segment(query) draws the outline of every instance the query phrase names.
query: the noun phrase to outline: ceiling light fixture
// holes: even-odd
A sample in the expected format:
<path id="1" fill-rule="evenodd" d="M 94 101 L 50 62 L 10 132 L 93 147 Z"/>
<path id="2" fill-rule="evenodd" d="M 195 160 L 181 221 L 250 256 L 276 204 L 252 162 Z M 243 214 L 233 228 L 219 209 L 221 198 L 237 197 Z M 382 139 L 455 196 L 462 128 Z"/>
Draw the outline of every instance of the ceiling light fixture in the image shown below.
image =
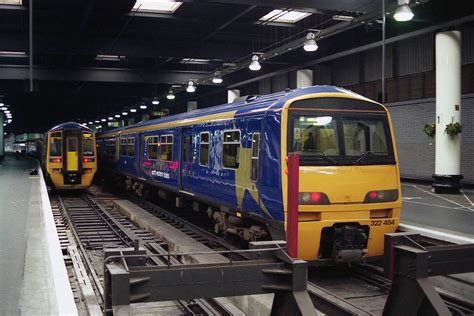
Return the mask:
<path id="1" fill-rule="evenodd" d="M 167 97 L 168 100 L 174 100 L 175 98 L 175 96 L 172 89 L 170 89 L 168 94 Z"/>
<path id="2" fill-rule="evenodd" d="M 221 72 L 220 71 L 216 71 L 214 76 L 212 80 L 213 83 L 217 84 L 221 84 L 223 81 L 221 74 Z"/>
<path id="3" fill-rule="evenodd" d="M 259 62 L 259 56 L 256 54 L 255 53 L 252 57 L 252 60 L 250 64 L 249 65 L 249 69 L 253 71 L 259 71 L 261 68 L 261 66 Z"/>
<path id="4" fill-rule="evenodd" d="M 122 116 L 120 114 L 116 114 L 115 117 L 116 118 L 120 118 Z"/>
<path id="5" fill-rule="evenodd" d="M 108 120 L 111 121 L 115 118 L 112 117 L 108 117 Z"/>
<path id="6" fill-rule="evenodd" d="M 309 32 L 306 36 L 306 39 L 303 46 L 304 50 L 308 52 L 312 52 L 317 50 L 318 48 L 318 46 L 315 40 L 316 37 L 314 33 L 313 32 Z"/>
<path id="7" fill-rule="evenodd" d="M 160 103 L 158 99 L 156 97 L 152 100 L 152 104 L 154 105 L 158 105 Z"/>
<path id="8" fill-rule="evenodd" d="M 193 81 L 191 80 L 188 81 L 188 87 L 187 85 L 186 91 L 189 93 L 194 93 L 196 90 L 196 88 Z"/>
<path id="9" fill-rule="evenodd" d="M 90 120 L 89 125 L 92 125 L 94 123 L 91 121 Z"/>
<path id="10" fill-rule="evenodd" d="M 129 110 L 131 111 L 129 112 L 134 113 L 138 111 L 134 108 L 133 108 Z"/>
<path id="11" fill-rule="evenodd" d="M 7 123 L 11 123 L 12 121 L 12 119 L 8 119 L 7 122 Z"/>
<path id="12" fill-rule="evenodd" d="M 99 120 L 95 120 L 95 123 L 100 123 L 100 121 Z"/>
<path id="13" fill-rule="evenodd" d="M 414 14 L 411 9 L 407 4 L 403 4 L 397 8 L 394 14 L 394 18 L 396 21 L 403 22 L 412 20 L 412 19 L 414 16 Z"/>
<path id="14" fill-rule="evenodd" d="M 143 105 L 140 105 L 140 109 L 144 109 L 143 110 L 147 109 L 147 106 L 145 104 L 141 104 Z"/>
<path id="15" fill-rule="evenodd" d="M 124 111 L 125 112 L 122 112 L 123 117 L 124 116 L 128 115 L 128 112 Z"/>
<path id="16" fill-rule="evenodd" d="M 6 109 L 5 108 L 4 113 L 8 114 L 11 113 L 10 110 Z"/>

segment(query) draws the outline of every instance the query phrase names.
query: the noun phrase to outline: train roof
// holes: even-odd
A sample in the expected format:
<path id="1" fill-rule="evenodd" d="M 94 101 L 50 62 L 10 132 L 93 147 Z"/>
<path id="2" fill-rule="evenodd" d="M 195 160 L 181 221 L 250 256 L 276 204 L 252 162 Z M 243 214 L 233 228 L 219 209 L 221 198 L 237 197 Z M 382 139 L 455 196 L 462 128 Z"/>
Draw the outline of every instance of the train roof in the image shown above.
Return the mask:
<path id="1" fill-rule="evenodd" d="M 66 122 L 55 126 L 48 131 L 49 132 L 62 130 L 67 129 L 81 129 L 92 133 L 93 131 L 89 128 L 88 127 L 83 125 L 76 122 Z"/>
<path id="2" fill-rule="evenodd" d="M 281 109 L 288 100 L 302 95 L 311 94 L 337 93 L 346 95 L 349 97 L 366 101 L 378 104 L 378 103 L 356 93 L 346 89 L 338 87 L 325 85 L 317 85 L 308 87 L 296 89 L 287 89 L 283 91 L 271 94 L 265 95 L 248 96 L 236 99 L 238 102 L 229 103 L 205 108 L 169 116 L 152 120 L 144 121 L 127 126 L 105 131 L 98 136 L 103 135 L 114 134 L 118 132 L 136 128 L 182 120 L 197 118 L 203 116 L 218 114 L 234 110 L 236 114 L 252 113 L 256 111 Z M 380 105 L 382 110 L 383 105 Z"/>

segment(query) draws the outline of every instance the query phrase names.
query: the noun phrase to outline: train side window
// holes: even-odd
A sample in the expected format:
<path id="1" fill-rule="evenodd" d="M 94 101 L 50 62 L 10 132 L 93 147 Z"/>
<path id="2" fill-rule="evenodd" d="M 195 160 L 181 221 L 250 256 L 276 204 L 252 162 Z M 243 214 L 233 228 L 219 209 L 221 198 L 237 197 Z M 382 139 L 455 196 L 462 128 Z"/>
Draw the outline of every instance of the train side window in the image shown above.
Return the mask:
<path id="1" fill-rule="evenodd" d="M 110 139 L 106 140 L 106 151 L 107 155 L 112 156 L 116 155 L 115 154 L 116 147 L 115 146 L 115 139 Z"/>
<path id="2" fill-rule="evenodd" d="M 133 137 L 129 138 L 128 139 L 128 156 L 132 157 L 134 156 L 135 148 L 135 138 Z"/>
<path id="3" fill-rule="evenodd" d="M 204 133 L 200 133 L 200 138 L 199 159 L 199 164 L 202 166 L 207 166 L 209 162 L 209 152 L 210 134 L 207 132 L 202 132 Z"/>
<path id="4" fill-rule="evenodd" d="M 252 136 L 252 145 L 251 166 L 251 173 L 250 177 L 253 182 L 257 181 L 259 173 L 259 162 L 260 142 L 260 134 L 255 132 Z"/>
<path id="5" fill-rule="evenodd" d="M 157 159 L 158 155 L 158 137 L 156 136 L 151 136 L 147 138 L 147 158 L 150 159 Z"/>
<path id="6" fill-rule="evenodd" d="M 223 167 L 235 169 L 238 169 L 239 165 L 240 141 L 240 131 L 228 131 L 223 133 L 223 157 L 222 161 L 223 163 Z"/>
<path id="7" fill-rule="evenodd" d="M 121 137 L 120 148 L 120 155 L 125 156 L 127 155 L 127 149 L 128 145 L 127 138 Z"/>
<path id="8" fill-rule="evenodd" d="M 163 161 L 172 161 L 173 140 L 173 135 L 162 135 L 160 138 L 160 160 Z"/>
<path id="9" fill-rule="evenodd" d="M 62 140 L 63 139 L 54 137 L 50 139 L 50 156 L 61 156 L 62 154 Z"/>

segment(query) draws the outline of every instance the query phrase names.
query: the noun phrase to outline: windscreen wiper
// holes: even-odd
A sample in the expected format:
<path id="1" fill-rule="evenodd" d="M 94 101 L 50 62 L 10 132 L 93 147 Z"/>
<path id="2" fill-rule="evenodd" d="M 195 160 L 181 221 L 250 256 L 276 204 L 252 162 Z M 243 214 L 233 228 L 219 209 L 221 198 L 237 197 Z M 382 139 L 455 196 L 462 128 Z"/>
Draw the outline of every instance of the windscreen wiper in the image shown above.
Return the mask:
<path id="1" fill-rule="evenodd" d="M 307 151 L 314 152 L 320 155 L 315 156 L 318 158 L 322 158 L 327 161 L 335 165 L 337 164 L 337 161 L 334 159 L 330 157 L 325 153 L 323 151 L 317 150 L 304 150 Z"/>
<path id="2" fill-rule="evenodd" d="M 358 159 L 354 162 L 354 165 L 358 165 L 359 164 L 364 160 L 365 160 L 365 158 L 369 156 L 378 155 L 374 152 L 370 151 L 366 151 L 366 152 L 360 155 Z"/>

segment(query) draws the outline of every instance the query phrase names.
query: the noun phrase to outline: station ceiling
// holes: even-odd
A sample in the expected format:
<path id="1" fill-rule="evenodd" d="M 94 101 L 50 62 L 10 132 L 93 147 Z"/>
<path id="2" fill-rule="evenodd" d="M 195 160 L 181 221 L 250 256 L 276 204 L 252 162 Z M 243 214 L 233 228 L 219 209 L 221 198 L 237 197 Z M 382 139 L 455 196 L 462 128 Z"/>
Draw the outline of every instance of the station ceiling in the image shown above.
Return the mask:
<path id="1" fill-rule="evenodd" d="M 34 92 L 29 92 L 29 0 L 0 0 L 0 88 L 1 102 L 11 105 L 15 120 L 6 130 L 17 132 L 44 130 L 61 121 L 72 120 L 83 122 L 107 116 L 142 103 L 150 105 L 153 98 L 159 97 L 158 109 L 167 108 L 173 113 L 184 111 L 188 100 L 197 100 L 200 108 L 226 102 L 226 90 L 229 85 L 234 86 L 249 79 L 379 40 L 381 36 L 381 0 L 185 0 L 174 3 L 173 12 L 147 10 L 150 0 L 34 0 L 33 5 L 33 28 Z M 387 21 L 387 37 L 393 36 L 470 14 L 474 11 L 471 0 L 456 0 L 456 6 L 445 0 L 424 0 L 412 5 L 416 17 L 408 24 L 396 23 L 389 15 Z M 305 52 L 301 47 L 309 28 L 317 30 L 319 49 L 315 52 Z M 260 72 L 252 72 L 247 67 L 253 52 L 266 53 Z M 192 94 L 183 91 L 188 79 L 197 82 L 197 91 Z M 213 84 L 210 80 L 216 71 L 223 71 L 224 84 Z M 175 101 L 168 101 L 165 96 L 173 85 L 176 93 Z M 256 93 L 256 88 L 248 85 L 240 87 L 243 93 Z M 398 6 L 395 0 L 387 0 L 387 12 Z M 280 21 L 287 13 L 297 17 L 298 21 Z M 346 20 L 335 19 L 335 16 L 344 16 Z"/>

